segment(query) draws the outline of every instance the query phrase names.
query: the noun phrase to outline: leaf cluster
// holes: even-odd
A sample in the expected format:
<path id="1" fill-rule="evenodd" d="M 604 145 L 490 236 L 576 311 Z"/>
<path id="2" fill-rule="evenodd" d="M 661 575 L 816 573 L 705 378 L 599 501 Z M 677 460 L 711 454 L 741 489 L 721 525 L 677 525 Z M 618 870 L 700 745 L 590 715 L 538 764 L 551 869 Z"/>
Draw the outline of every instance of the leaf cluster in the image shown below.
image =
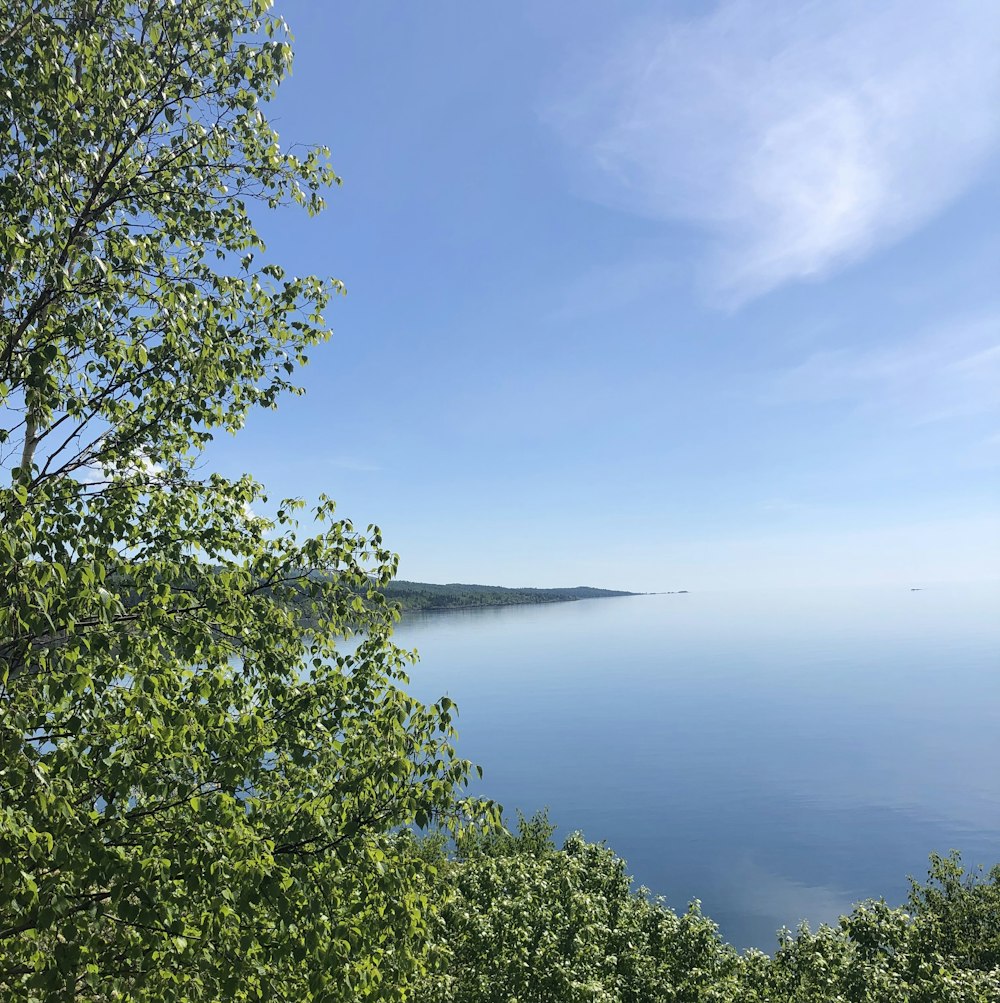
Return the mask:
<path id="1" fill-rule="evenodd" d="M 451 705 L 422 705 L 404 691 L 411 657 L 390 642 L 395 611 L 381 593 L 397 565 L 374 525 L 360 533 L 323 498 L 308 514 L 309 534 L 299 528 L 300 501 L 281 502 L 262 518 L 263 488 L 249 476 L 231 480 L 199 469 L 201 450 L 218 430 L 238 431 L 251 407 L 272 407 L 311 347 L 329 337 L 322 310 L 341 285 L 334 280 L 288 276 L 267 257 L 251 211 L 290 203 L 316 213 L 335 177 L 323 150 L 284 150 L 263 109 L 291 65 L 288 32 L 264 0 L 32 0 L 0 6 L 0 996 L 21 1001 L 395 1000 L 424 965 L 433 863 L 415 851 L 411 827 L 481 818 L 491 810 L 460 796 L 471 766 L 454 754 Z"/>
<path id="2" fill-rule="evenodd" d="M 623 861 L 603 844 L 587 843 L 580 834 L 572 834 L 559 849 L 551 841 L 553 828 L 544 814 L 521 820 L 516 834 L 477 833 L 458 840 L 455 854 L 441 867 L 448 897 L 438 916 L 438 969 L 414 995 L 424 1003 L 524 1003 L 543 1000 L 558 1003 L 638 1003 L 648 1001 L 725 1001 L 738 999 L 740 960 L 736 951 L 722 942 L 715 924 L 701 914 L 697 903 L 680 916 L 641 889 L 634 892 Z"/>
<path id="3" fill-rule="evenodd" d="M 723 942 L 716 927 L 695 902 L 680 916 L 642 889 L 633 890 L 621 859 L 604 845 L 585 842 L 579 834 L 571 835 L 558 850 L 551 840 L 553 828 L 544 814 L 521 820 L 516 833 L 474 833 L 459 839 L 449 855 L 442 844 L 434 844 L 443 881 L 437 927 L 437 970 L 422 983 L 414 998 L 425 1003 L 525 1003 L 544 1000 L 548 1003 L 671 1001 L 730 1003 L 990 1003 L 1000 998 L 1000 866 L 988 874 L 964 872 L 958 855 L 932 857 L 927 883 L 914 882 L 907 907 L 893 909 L 880 900 L 861 903 L 835 926 L 782 931 L 773 957 L 752 949 L 742 954 Z"/>

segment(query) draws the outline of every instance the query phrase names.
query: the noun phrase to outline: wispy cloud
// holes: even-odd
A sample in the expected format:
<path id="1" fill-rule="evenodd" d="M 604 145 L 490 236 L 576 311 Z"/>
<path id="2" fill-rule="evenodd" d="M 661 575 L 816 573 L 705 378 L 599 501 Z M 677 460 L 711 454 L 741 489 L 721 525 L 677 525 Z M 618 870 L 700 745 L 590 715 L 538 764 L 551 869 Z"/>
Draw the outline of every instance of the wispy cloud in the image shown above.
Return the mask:
<path id="1" fill-rule="evenodd" d="M 906 342 L 874 348 L 839 349 L 814 353 L 797 365 L 777 375 L 768 394 L 769 401 L 781 403 L 805 402 L 810 403 L 841 402 L 854 407 L 887 411 L 909 423 L 925 423 L 975 415 L 1000 415 L 1000 315 L 991 315 L 938 328 Z"/>
<path id="2" fill-rule="evenodd" d="M 715 290 L 736 304 L 791 280 L 824 275 L 914 230 L 958 196 L 976 178 L 1000 139 L 1000 5 L 993 0 L 908 0 L 764 3 L 759 0 L 728 0 L 708 15 L 689 20 L 653 16 L 612 45 L 599 63 L 570 71 L 548 116 L 574 146 L 584 148 L 583 164 L 593 173 L 593 195 L 656 218 L 689 219 L 708 226 L 718 237 L 708 277 Z"/>

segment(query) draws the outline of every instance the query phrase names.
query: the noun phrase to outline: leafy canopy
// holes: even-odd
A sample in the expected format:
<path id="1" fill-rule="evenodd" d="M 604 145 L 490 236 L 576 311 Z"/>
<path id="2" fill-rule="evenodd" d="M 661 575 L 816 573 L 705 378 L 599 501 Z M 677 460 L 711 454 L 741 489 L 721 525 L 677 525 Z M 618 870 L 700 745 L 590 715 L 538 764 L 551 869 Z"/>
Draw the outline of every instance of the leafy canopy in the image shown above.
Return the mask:
<path id="1" fill-rule="evenodd" d="M 408 657 L 389 640 L 394 614 L 380 592 L 396 568 L 375 527 L 359 533 L 322 498 L 311 515 L 316 535 L 298 534 L 295 501 L 280 503 L 272 520 L 253 514 L 265 499 L 255 481 L 203 474 L 195 463 L 217 430 L 238 431 L 253 406 L 273 407 L 310 348 L 328 337 L 323 311 L 339 282 L 287 275 L 266 256 L 251 210 L 290 204 L 318 213 L 324 189 L 337 181 L 323 150 L 283 150 L 262 109 L 291 66 L 288 33 L 264 0 L 26 0 L 0 9 L 0 995 L 25 1000 L 395 999 L 424 963 L 427 894 L 433 866 L 413 850 L 408 828 L 481 812 L 458 797 L 470 767 L 453 754 L 450 703 L 422 706 L 403 692 Z"/>
<path id="2" fill-rule="evenodd" d="M 914 883 L 907 908 L 892 908 L 882 901 L 862 902 L 835 925 L 781 932 L 773 958 L 753 949 L 740 954 L 722 941 L 717 928 L 695 902 L 680 916 L 643 889 L 632 890 L 622 862 L 610 849 L 572 834 L 558 850 L 551 841 L 553 828 L 544 815 L 521 821 L 517 834 L 471 832 L 458 837 L 457 852 L 446 855 L 440 842 L 426 841 L 425 852 L 438 860 L 444 886 L 435 924 L 435 967 L 420 985 L 416 998 L 425 1003 L 650 1003 L 993 1003 L 1000 998 L 1000 870 L 965 872 L 958 856 L 932 856 L 928 882 Z"/>
<path id="3" fill-rule="evenodd" d="M 505 1003 L 540 1000 L 550 1003 L 636 1003 L 681 1001 L 734 1002 L 741 998 L 740 959 L 736 951 L 722 942 L 715 924 L 701 914 L 697 903 L 680 916 L 641 889 L 634 893 L 623 861 L 606 846 L 586 842 L 579 833 L 571 835 L 559 850 L 551 841 L 553 828 L 544 814 L 521 820 L 517 834 L 468 832 L 457 840 L 457 853 L 439 863 L 450 894 L 437 916 L 437 965 L 417 994 L 422 1003 Z"/>

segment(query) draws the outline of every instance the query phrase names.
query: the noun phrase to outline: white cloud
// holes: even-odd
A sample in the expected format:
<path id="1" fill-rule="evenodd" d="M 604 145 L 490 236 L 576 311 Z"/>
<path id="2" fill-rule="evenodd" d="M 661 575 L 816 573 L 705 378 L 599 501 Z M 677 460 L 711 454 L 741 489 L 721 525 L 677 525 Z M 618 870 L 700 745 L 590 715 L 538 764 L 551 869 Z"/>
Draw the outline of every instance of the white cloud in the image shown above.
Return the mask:
<path id="1" fill-rule="evenodd" d="M 1000 315 L 988 316 L 944 326 L 902 343 L 874 348 L 838 349 L 816 353 L 775 377 L 768 398 L 773 402 L 842 402 L 856 407 L 886 412 L 912 425 L 978 415 L 1000 415 Z"/>
<path id="2" fill-rule="evenodd" d="M 80 467 L 76 474 L 77 479 L 86 484 L 97 484 L 120 478 L 129 478 L 141 477 L 148 480 L 155 479 L 165 472 L 165 468 L 160 464 L 153 461 L 141 450 L 128 459 L 120 458 L 110 462 L 97 461 Z"/>
<path id="3" fill-rule="evenodd" d="M 881 0 L 842 0 L 838 3 L 731 0 L 693 21 L 653 17 L 614 44 L 598 63 L 573 69 L 548 117 L 574 146 L 583 148 L 594 196 L 656 218 L 692 220 L 709 227 L 718 237 L 709 282 L 732 302 L 741 302 L 791 280 L 824 275 L 914 230 L 955 198 L 975 179 L 1000 140 L 1000 5 L 993 0 Z"/>

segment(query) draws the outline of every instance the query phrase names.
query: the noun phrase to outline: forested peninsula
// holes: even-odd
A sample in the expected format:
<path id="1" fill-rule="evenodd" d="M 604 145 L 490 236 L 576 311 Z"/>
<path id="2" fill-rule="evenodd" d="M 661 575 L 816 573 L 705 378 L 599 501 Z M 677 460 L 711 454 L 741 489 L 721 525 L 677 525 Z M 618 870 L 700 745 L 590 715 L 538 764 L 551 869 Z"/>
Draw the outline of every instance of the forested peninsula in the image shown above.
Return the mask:
<path id="1" fill-rule="evenodd" d="M 585 599 L 634 596 L 641 593 L 581 586 L 568 588 L 517 588 L 469 584 L 437 584 L 396 580 L 389 583 L 384 590 L 386 598 L 400 606 L 401 612 L 450 610 L 491 606 L 501 606 L 575 601 Z"/>

